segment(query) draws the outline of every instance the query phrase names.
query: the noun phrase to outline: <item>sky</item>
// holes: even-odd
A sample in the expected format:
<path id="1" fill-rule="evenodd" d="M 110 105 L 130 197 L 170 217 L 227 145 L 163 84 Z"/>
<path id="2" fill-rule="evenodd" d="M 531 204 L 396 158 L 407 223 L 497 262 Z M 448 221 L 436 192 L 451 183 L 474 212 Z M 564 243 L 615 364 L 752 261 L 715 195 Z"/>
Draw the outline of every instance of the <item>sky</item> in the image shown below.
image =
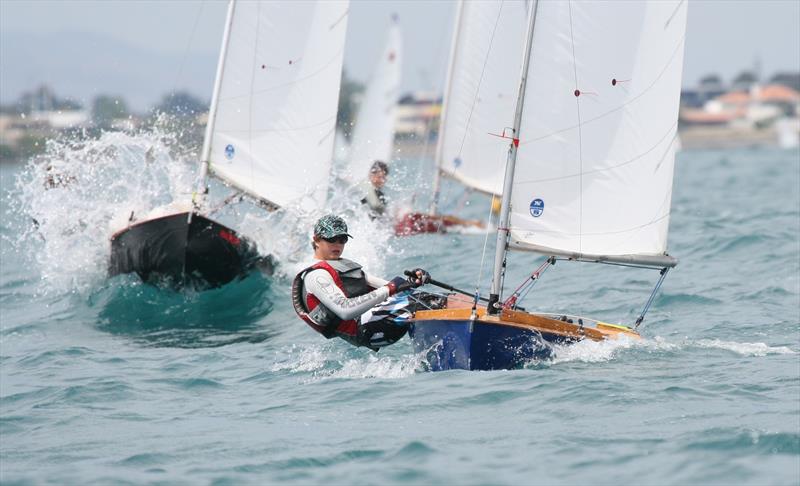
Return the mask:
<path id="1" fill-rule="evenodd" d="M 7 103 L 33 84 L 48 82 L 62 95 L 78 97 L 116 89 L 123 96 L 132 89 L 125 79 L 143 85 L 124 69 L 139 71 L 149 70 L 157 93 L 139 93 L 134 105 L 152 103 L 165 92 L 183 86 L 206 100 L 209 96 L 224 23 L 227 1 L 217 0 L 0 0 L 0 102 Z M 800 71 L 800 0 L 690 0 L 684 68 L 684 86 L 694 86 L 701 76 L 716 72 L 728 81 L 741 71 L 760 64 L 762 74 L 767 77 L 778 71 Z M 402 91 L 442 91 L 455 7 L 451 0 L 351 0 L 345 67 L 349 76 L 359 81 L 366 81 L 381 50 L 386 28 L 393 13 L 398 14 L 404 33 L 404 63 Z M 75 71 L 116 70 L 120 80 L 110 76 L 107 85 L 86 87 L 87 83 L 103 84 L 87 74 L 85 79 L 69 73 L 71 62 Z M 79 35 L 90 36 L 93 40 L 66 54 L 59 54 L 60 43 L 68 44 Z M 24 53 L 14 43 L 31 44 Z M 137 50 L 137 56 L 128 52 L 130 48 Z M 38 44 L 27 39 L 42 39 Z"/>

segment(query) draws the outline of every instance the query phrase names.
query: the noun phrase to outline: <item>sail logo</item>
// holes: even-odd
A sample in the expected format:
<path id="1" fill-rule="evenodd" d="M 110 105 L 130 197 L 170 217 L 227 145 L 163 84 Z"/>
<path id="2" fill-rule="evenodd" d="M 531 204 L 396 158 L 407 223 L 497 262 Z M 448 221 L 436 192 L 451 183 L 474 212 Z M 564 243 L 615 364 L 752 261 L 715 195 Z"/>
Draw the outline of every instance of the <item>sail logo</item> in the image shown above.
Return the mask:
<path id="1" fill-rule="evenodd" d="M 235 154 L 235 150 L 233 146 L 234 145 L 228 144 L 225 148 L 225 155 L 228 160 L 232 160 Z"/>
<path id="2" fill-rule="evenodd" d="M 456 169 L 458 169 L 462 165 L 462 161 L 460 157 L 456 157 L 455 159 L 454 157 L 453 164 Z"/>
<path id="3" fill-rule="evenodd" d="M 530 212 L 533 217 L 539 217 L 543 214 L 544 208 L 544 203 L 542 199 L 537 198 L 532 201 L 530 205 Z"/>

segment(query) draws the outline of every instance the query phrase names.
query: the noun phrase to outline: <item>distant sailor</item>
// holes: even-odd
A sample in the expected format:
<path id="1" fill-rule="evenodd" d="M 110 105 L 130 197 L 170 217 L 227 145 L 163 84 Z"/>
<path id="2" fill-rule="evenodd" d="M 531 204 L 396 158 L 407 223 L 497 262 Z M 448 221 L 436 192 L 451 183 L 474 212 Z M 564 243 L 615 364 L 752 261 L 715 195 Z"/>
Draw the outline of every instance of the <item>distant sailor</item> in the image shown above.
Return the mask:
<path id="1" fill-rule="evenodd" d="M 382 189 L 386 182 L 389 172 L 388 166 L 384 161 L 376 160 L 371 167 L 368 175 L 369 185 L 366 190 L 366 196 L 361 201 L 361 203 L 368 206 L 370 217 L 374 219 L 382 217 L 386 213 L 387 205 L 387 201 Z"/>
<path id="2" fill-rule="evenodd" d="M 356 346 L 364 346 L 376 351 L 382 347 L 392 344 L 404 336 L 409 328 L 402 320 L 395 319 L 393 313 L 384 311 L 402 305 L 384 305 L 381 312 L 373 312 L 375 308 L 391 297 L 410 289 L 418 287 L 430 281 L 430 275 L 424 269 L 414 269 L 415 278 L 396 277 L 390 281 L 366 274 L 359 264 L 340 257 L 350 236 L 345 221 L 336 215 L 328 215 L 319 219 L 315 225 L 312 244 L 317 262 L 298 273 L 293 282 L 292 297 L 294 307 L 299 316 L 315 330 L 327 338 L 339 337 Z"/>

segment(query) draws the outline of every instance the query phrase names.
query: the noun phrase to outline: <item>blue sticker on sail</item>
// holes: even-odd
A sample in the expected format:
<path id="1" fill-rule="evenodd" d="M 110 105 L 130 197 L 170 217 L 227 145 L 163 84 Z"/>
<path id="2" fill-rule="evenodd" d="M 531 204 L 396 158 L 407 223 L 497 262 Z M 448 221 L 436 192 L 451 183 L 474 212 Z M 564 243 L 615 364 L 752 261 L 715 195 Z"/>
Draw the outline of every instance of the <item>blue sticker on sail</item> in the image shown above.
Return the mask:
<path id="1" fill-rule="evenodd" d="M 533 217 L 537 217 L 541 216 L 544 210 L 544 203 L 542 199 L 537 198 L 532 201 L 530 205 L 530 212 Z"/>
<path id="2" fill-rule="evenodd" d="M 225 155 L 228 160 L 232 160 L 235 154 L 235 150 L 233 146 L 234 145 L 228 144 L 225 148 Z"/>
<path id="3" fill-rule="evenodd" d="M 462 164 L 462 159 L 461 161 L 460 157 L 457 157 L 453 160 L 453 164 L 455 168 L 459 168 Z"/>

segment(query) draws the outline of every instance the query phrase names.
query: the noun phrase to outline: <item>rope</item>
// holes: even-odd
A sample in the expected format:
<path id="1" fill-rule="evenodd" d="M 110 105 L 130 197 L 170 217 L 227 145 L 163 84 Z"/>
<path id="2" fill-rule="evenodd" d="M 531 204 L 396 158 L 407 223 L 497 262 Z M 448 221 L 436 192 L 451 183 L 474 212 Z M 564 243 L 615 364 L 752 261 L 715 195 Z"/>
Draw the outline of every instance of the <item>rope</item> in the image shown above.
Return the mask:
<path id="1" fill-rule="evenodd" d="M 517 302 L 524 299 L 536 283 L 547 268 L 555 263 L 555 257 L 549 257 L 526 279 L 521 283 L 503 304 L 504 308 L 517 308 Z"/>
<path id="2" fill-rule="evenodd" d="M 472 310 L 475 311 L 479 300 L 480 290 L 480 285 L 482 278 L 489 236 L 491 232 L 492 208 L 491 200 L 490 198 L 489 206 L 489 210 L 486 221 L 487 221 L 485 237 L 482 251 L 478 277 L 475 288 L 475 296 Z"/>
<path id="3" fill-rule="evenodd" d="M 634 329 L 637 329 L 639 325 L 643 322 L 645 315 L 654 301 L 656 294 L 661 286 L 664 280 L 669 269 L 670 268 L 666 267 L 661 270 L 661 275 L 645 306 L 635 323 Z"/>

